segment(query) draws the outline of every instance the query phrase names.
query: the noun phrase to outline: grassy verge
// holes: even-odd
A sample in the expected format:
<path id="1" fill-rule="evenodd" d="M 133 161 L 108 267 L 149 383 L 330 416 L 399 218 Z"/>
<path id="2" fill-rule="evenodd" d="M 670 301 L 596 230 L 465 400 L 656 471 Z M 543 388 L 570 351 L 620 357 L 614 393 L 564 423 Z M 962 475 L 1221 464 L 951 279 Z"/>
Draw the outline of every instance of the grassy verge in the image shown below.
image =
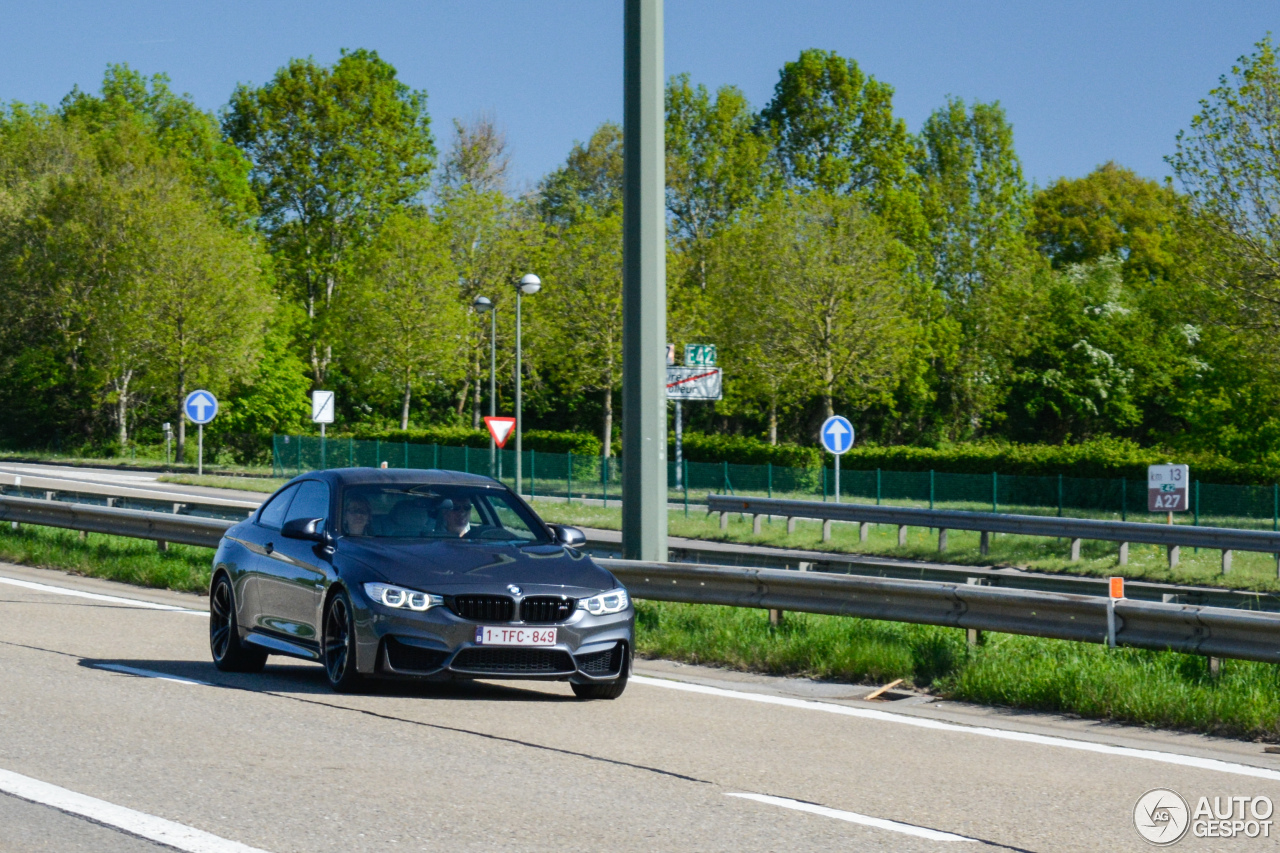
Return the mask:
<path id="1" fill-rule="evenodd" d="M 207 487 L 221 488 L 268 493 L 274 492 L 289 480 L 285 478 L 207 475 L 199 476 L 192 474 L 164 474 L 157 478 L 161 482 Z"/>
<path id="2" fill-rule="evenodd" d="M 796 533 L 788 537 L 784 520 L 762 525 L 762 534 L 754 535 L 750 519 L 732 515 L 727 532 L 719 529 L 719 516 L 691 511 L 687 518 L 681 510 L 669 514 L 669 533 L 674 536 L 708 540 L 847 553 L 861 553 L 980 566 L 1014 566 L 1039 572 L 1097 576 L 1121 575 L 1131 579 L 1265 591 L 1280 590 L 1274 555 L 1236 551 L 1231 574 L 1221 575 L 1219 551 L 1182 549 L 1179 566 L 1170 570 L 1163 547 L 1131 544 L 1128 565 L 1119 566 L 1116 544 L 1084 540 L 1079 563 L 1069 561 L 1069 541 L 1050 538 L 1003 535 L 992 535 L 989 555 L 980 555 L 978 532 L 949 531 L 948 551 L 938 554 L 936 530 L 909 527 L 907 545 L 898 547 L 896 526 L 871 524 L 868 542 L 859 542 L 857 525 L 833 523 L 831 542 L 821 542 L 821 522 L 797 520 Z M 539 501 L 536 509 L 547 521 L 608 529 L 621 529 L 620 509 Z"/>
<path id="3" fill-rule="evenodd" d="M 0 527 L 0 560 L 43 568 L 51 568 L 148 587 L 207 593 L 210 576 L 212 549 L 172 544 L 162 553 L 152 541 L 90 533 L 85 540 L 77 532 L 54 528 L 23 525 L 16 531 L 6 524 Z"/>
<path id="4" fill-rule="evenodd" d="M 1133 649 L 1109 650 L 1103 646 L 1010 635 L 989 635 L 986 644 L 970 649 L 958 629 L 792 613 L 787 613 L 782 626 L 772 627 L 764 610 L 637 601 L 637 650 L 644 655 L 774 674 L 800 674 L 832 680 L 883 684 L 898 677 L 944 698 L 990 705 L 1072 714 L 1090 718 L 1260 740 L 1280 740 L 1280 666 L 1243 661 L 1224 661 L 1218 678 L 1210 678 L 1204 657 Z"/>

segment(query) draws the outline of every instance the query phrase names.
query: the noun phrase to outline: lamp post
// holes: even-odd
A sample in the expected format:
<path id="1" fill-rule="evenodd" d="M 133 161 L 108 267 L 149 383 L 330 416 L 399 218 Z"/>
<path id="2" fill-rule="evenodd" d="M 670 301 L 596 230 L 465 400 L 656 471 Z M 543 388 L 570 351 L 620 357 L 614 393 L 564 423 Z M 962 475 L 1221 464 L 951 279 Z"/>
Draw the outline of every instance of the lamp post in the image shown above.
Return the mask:
<path id="1" fill-rule="evenodd" d="M 491 355 L 489 393 L 489 403 L 490 417 L 496 417 L 496 306 L 486 297 L 477 295 L 472 304 L 473 308 L 480 313 L 489 312 L 491 316 Z M 496 464 L 496 444 L 491 433 L 490 450 L 490 475 L 500 479 L 500 471 Z"/>
<path id="2" fill-rule="evenodd" d="M 521 278 L 516 287 L 515 398 L 515 490 L 517 495 L 521 494 L 522 484 L 522 405 L 521 376 L 522 372 L 521 357 L 521 295 L 533 295 L 541 289 L 541 279 L 533 273 L 527 273 Z"/>

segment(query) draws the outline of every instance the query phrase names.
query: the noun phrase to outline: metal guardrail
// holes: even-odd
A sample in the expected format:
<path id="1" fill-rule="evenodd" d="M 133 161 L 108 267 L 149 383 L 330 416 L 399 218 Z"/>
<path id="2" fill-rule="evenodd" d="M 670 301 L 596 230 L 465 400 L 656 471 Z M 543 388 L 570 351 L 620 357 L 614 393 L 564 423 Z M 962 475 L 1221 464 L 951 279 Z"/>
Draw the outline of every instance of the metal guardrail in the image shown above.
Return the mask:
<path id="1" fill-rule="evenodd" d="M 597 561 L 616 575 L 638 599 L 776 609 L 1021 634 L 1087 642 L 1106 642 L 1108 601 L 1100 597 L 917 580 L 901 580 L 785 570 L 628 561 L 605 558 Z M 1280 663 L 1280 615 L 1221 608 L 1127 600 L 1116 602 L 1117 644 L 1153 649 Z M 215 548 L 232 521 L 26 498 L 0 497 L 0 520 Z"/>
<path id="2" fill-rule="evenodd" d="M 698 566 L 602 559 L 597 562 L 612 571 L 636 598 L 667 601 L 787 610 L 1019 634 L 1095 643 L 1107 643 L 1107 600 L 1099 597 L 920 581 L 895 580 L 779 570 Z M 1257 612 L 1123 599 L 1115 603 L 1118 645 L 1222 657 L 1280 663 L 1280 616 Z"/>
<path id="3" fill-rule="evenodd" d="M 939 549 L 945 550 L 945 531 L 949 529 L 1071 539 L 1072 560 L 1079 558 L 1079 541 L 1086 539 L 1121 543 L 1121 563 L 1126 562 L 1128 543 L 1153 544 L 1170 548 L 1170 564 L 1177 564 L 1177 547 L 1192 547 L 1222 550 L 1224 572 L 1229 571 L 1231 551 L 1270 552 L 1280 558 L 1280 532 L 1042 516 L 1035 516 L 851 504 L 708 495 L 708 511 L 721 513 L 721 527 L 726 526 L 729 514 L 744 513 L 760 518 L 768 516 L 896 525 L 901 530 L 910 527 L 929 527 L 939 529 Z"/>

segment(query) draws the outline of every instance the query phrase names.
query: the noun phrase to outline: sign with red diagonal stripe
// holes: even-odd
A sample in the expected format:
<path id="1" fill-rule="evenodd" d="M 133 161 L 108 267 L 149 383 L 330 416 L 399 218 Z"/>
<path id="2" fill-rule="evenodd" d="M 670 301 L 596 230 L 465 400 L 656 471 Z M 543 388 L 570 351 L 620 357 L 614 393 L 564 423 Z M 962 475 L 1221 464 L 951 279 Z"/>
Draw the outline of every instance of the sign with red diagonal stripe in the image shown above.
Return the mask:
<path id="1" fill-rule="evenodd" d="M 504 447 L 506 441 L 510 436 L 514 430 L 516 422 L 514 418 L 506 417 L 484 417 L 484 421 L 490 432 L 498 448 Z"/>
<path id="2" fill-rule="evenodd" d="M 722 398 L 721 382 L 722 376 L 720 367 L 695 367 L 667 366 L 666 397 L 670 400 L 718 400 Z"/>

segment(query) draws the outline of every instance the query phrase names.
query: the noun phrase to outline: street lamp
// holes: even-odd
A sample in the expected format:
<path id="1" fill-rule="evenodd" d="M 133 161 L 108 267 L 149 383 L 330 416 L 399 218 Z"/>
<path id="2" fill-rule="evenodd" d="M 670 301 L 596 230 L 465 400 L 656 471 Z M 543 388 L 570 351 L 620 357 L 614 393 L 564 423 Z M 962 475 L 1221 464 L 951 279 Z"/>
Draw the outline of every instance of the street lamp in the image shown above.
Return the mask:
<path id="1" fill-rule="evenodd" d="M 522 371 L 521 358 L 521 295 L 533 295 L 541 289 L 541 279 L 533 273 L 527 273 L 519 281 L 516 288 L 516 309 L 515 414 L 516 423 L 515 428 L 515 490 L 517 495 L 521 494 L 522 484 L 522 406 L 521 375 Z"/>
<path id="2" fill-rule="evenodd" d="M 490 417 L 496 417 L 496 307 L 486 296 L 476 296 L 471 306 L 479 313 L 490 312 L 491 316 L 491 364 L 489 390 L 489 398 Z M 495 471 L 498 471 L 497 476 L 500 480 L 500 471 L 495 464 L 496 456 L 496 444 L 491 433 L 490 452 L 490 475 L 495 477 Z"/>

